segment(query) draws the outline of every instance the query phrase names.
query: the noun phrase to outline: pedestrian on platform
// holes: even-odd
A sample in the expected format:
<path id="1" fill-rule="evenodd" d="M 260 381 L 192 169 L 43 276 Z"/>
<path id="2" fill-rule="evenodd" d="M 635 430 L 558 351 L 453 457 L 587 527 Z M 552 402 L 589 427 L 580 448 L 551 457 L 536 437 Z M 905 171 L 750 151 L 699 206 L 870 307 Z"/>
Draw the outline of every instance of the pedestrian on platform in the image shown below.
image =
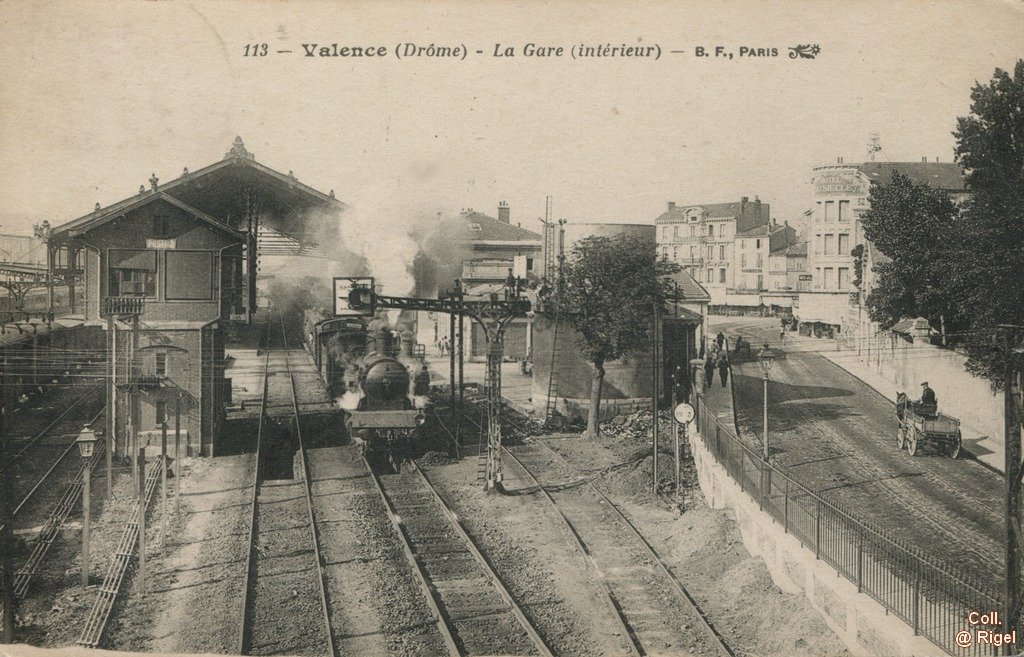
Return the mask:
<path id="1" fill-rule="evenodd" d="M 729 359 L 724 351 L 719 354 L 717 363 L 721 385 L 723 388 L 727 385 L 729 370 Z"/>
<path id="2" fill-rule="evenodd" d="M 421 409 L 425 407 L 429 398 L 431 378 L 427 364 L 423 365 L 413 380 L 413 387 L 414 403 L 417 409 Z"/>
<path id="3" fill-rule="evenodd" d="M 723 349 L 724 345 L 725 337 L 723 333 L 719 332 L 716 337 L 716 341 L 719 352 Z"/>
<path id="4" fill-rule="evenodd" d="M 715 367 L 715 360 L 712 354 L 709 354 L 704 362 L 705 378 L 705 389 L 709 388 L 713 384 L 713 380 Z"/>

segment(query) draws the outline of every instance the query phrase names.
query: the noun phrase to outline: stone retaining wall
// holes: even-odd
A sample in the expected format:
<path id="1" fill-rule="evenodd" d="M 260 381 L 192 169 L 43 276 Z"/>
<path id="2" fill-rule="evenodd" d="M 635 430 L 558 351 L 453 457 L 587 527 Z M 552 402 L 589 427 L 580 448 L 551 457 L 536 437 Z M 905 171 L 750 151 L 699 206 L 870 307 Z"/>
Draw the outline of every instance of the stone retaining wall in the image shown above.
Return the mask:
<path id="1" fill-rule="evenodd" d="M 841 638 L 853 654 L 892 657 L 927 657 L 948 654 L 923 637 L 914 635 L 913 629 L 893 615 L 889 615 L 884 607 L 868 596 L 857 591 L 857 587 L 824 562 L 760 508 L 757 502 L 748 496 L 716 460 L 697 433 L 697 427 L 694 423 L 688 433 L 701 491 L 712 509 L 732 509 L 747 551 L 763 559 L 775 583 L 787 593 L 804 595 L 835 633 Z"/>

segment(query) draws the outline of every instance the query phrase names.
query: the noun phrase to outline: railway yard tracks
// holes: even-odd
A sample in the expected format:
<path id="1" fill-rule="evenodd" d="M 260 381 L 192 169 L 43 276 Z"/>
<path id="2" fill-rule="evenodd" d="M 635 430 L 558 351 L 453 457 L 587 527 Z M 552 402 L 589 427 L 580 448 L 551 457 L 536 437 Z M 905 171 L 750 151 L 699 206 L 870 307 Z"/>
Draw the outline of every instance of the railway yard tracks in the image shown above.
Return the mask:
<path id="1" fill-rule="evenodd" d="M 539 441 L 516 445 L 514 450 L 503 446 L 503 451 L 518 472 L 507 473 L 518 477 L 521 490 L 539 492 L 562 520 L 571 540 L 585 557 L 596 580 L 625 635 L 630 638 L 630 653 L 638 655 L 665 653 L 734 657 L 733 649 L 712 625 L 682 582 L 625 513 L 587 477 L 573 468 L 557 451 Z M 528 421 L 503 408 L 502 423 L 520 435 L 529 433 Z M 469 396 L 468 411 L 462 414 L 462 420 L 481 433 L 484 429 L 473 417 L 478 414 L 480 401 Z"/>
<path id="2" fill-rule="evenodd" d="M 28 556 L 18 567 L 13 576 L 13 592 L 15 599 L 24 599 L 32 581 L 57 538 L 64 523 L 74 510 L 82 492 L 84 471 L 86 467 L 93 469 L 102 458 L 106 446 L 104 439 L 98 442 L 93 456 L 88 464 L 67 457 L 77 450 L 75 440 L 83 423 L 82 412 L 86 413 L 85 421 L 95 424 L 96 420 L 103 415 L 103 409 L 93 412 L 95 404 L 83 403 L 88 400 L 95 402 L 95 390 L 89 390 L 75 400 L 55 418 L 39 430 L 14 443 L 19 449 L 11 458 L 17 465 L 12 477 L 14 503 L 10 512 L 10 521 L 15 528 L 28 521 L 32 535 L 28 542 L 30 549 Z M 43 520 L 38 526 L 35 521 L 42 516 Z"/>
<path id="3" fill-rule="evenodd" d="M 380 495 L 387 508 L 395 530 L 402 539 L 405 554 L 417 577 L 435 615 L 449 654 L 453 657 L 464 655 L 513 654 L 552 656 L 551 651 L 485 557 L 441 498 L 431 482 L 415 464 L 411 464 L 398 474 L 379 475 L 372 473 Z"/>
<path id="4" fill-rule="evenodd" d="M 282 353 L 267 346 L 248 531 L 249 541 L 237 649 L 240 655 L 278 654 L 336 655 L 319 537 L 313 506 L 306 447 L 302 439 L 299 406 L 287 350 L 287 340 L 282 320 L 283 370 L 272 372 L 271 357 Z M 268 469 L 276 465 L 280 469 L 282 456 L 290 457 L 294 449 L 301 471 L 298 478 L 279 478 Z M 281 413 L 281 404 L 270 405 L 270 400 L 288 400 L 287 411 Z"/>

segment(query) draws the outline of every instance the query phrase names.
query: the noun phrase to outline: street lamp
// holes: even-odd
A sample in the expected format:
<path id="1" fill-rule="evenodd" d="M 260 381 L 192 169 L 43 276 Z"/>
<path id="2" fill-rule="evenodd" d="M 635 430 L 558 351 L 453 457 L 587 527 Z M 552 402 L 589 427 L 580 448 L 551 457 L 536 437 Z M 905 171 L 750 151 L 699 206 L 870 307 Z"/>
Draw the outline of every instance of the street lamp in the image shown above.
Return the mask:
<path id="1" fill-rule="evenodd" d="M 80 454 L 84 461 L 82 498 L 83 502 L 83 524 L 82 539 L 83 543 L 82 554 L 82 585 L 87 586 L 89 582 L 90 551 L 89 547 L 90 535 L 90 504 L 91 472 L 90 461 L 93 455 L 95 446 L 97 440 L 96 435 L 89 424 L 86 424 L 76 440 Z"/>
<path id="2" fill-rule="evenodd" d="M 768 378 L 776 357 L 776 355 L 766 343 L 757 356 L 763 372 L 763 460 L 768 463 L 769 457 L 768 409 Z"/>

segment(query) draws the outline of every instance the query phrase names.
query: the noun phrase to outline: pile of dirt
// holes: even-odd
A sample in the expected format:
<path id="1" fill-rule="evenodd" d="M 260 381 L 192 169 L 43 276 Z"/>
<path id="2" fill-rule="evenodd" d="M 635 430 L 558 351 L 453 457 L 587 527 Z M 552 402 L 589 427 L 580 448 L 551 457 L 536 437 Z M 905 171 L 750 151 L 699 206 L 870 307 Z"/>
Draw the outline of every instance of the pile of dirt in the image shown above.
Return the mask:
<path id="1" fill-rule="evenodd" d="M 417 463 L 424 466 L 439 466 L 448 465 L 457 462 L 459 459 L 453 457 L 445 451 L 428 451 L 416 459 Z"/>
<path id="2" fill-rule="evenodd" d="M 644 455 L 626 462 L 620 467 L 609 468 L 595 483 L 607 494 L 629 500 L 637 504 L 663 507 L 678 508 L 681 512 L 695 504 L 695 494 L 699 497 L 699 489 L 692 459 L 684 458 L 681 463 L 680 474 L 680 493 L 676 495 L 674 460 L 672 454 L 660 453 L 657 482 L 655 488 L 652 475 L 654 468 L 653 453 L 649 452 Z"/>
<path id="3" fill-rule="evenodd" d="M 630 414 L 618 415 L 602 424 L 602 431 L 612 434 L 624 441 L 641 442 L 650 442 L 653 434 L 653 412 L 645 410 Z M 672 419 L 669 413 L 663 411 L 659 413 L 659 428 L 661 432 L 671 431 Z"/>

